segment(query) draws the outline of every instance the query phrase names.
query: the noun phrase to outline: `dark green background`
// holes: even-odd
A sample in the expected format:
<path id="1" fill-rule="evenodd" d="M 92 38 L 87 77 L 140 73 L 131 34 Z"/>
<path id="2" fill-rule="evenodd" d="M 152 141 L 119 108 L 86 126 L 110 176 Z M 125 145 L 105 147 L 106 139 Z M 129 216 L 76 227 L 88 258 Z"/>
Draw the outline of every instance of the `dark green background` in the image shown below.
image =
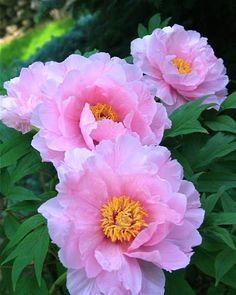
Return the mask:
<path id="1" fill-rule="evenodd" d="M 186 29 L 192 29 L 200 32 L 202 36 L 207 37 L 217 56 L 223 58 L 231 81 L 229 86 L 231 90 L 236 89 L 235 84 L 232 80 L 236 81 L 236 56 L 235 52 L 236 44 L 236 23 L 235 19 L 236 9 L 236 0 L 146 0 L 138 0 L 134 1 L 130 0 L 109 1 L 93 0 L 76 0 L 70 8 L 70 12 L 78 21 L 74 28 L 61 37 L 54 38 L 49 42 L 27 61 L 26 65 L 36 60 L 48 61 L 46 60 L 55 60 L 60 61 L 78 49 L 83 52 L 92 50 L 95 48 L 101 51 L 106 51 L 114 55 L 122 57 L 129 55 L 129 47 L 132 40 L 137 37 L 137 27 L 139 23 L 147 25 L 149 18 L 156 13 L 160 13 L 163 19 L 168 17 L 172 17 L 170 24 L 178 23 L 185 26 Z M 51 8 L 57 6 L 59 2 L 54 0 L 41 1 L 41 8 L 38 14 L 39 18 L 46 15 Z M 61 6 L 66 2 L 62 0 L 60 2 Z M 86 15 L 81 18 L 82 14 Z"/>

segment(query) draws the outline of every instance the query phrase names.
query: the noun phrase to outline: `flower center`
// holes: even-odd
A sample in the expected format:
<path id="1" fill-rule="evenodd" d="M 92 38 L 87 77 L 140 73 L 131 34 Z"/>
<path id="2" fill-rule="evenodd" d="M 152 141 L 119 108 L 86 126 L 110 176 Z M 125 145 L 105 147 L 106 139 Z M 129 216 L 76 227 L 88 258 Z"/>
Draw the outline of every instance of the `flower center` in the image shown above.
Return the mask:
<path id="1" fill-rule="evenodd" d="M 123 195 L 121 196 L 115 196 L 108 202 L 103 205 L 100 211 L 102 216 L 101 221 L 101 227 L 105 236 L 113 242 L 122 241 L 120 242 L 129 241 L 133 237 L 137 236 L 141 228 L 149 225 L 145 221 L 145 217 L 148 215 L 142 206 L 139 201 L 135 201 L 131 199 L 127 196 Z"/>
<path id="2" fill-rule="evenodd" d="M 103 103 L 96 103 L 98 104 L 92 105 L 90 106 L 90 110 L 91 110 L 96 120 L 97 121 L 105 119 L 110 119 L 115 122 L 117 121 L 117 114 L 115 113 L 110 105 Z"/>
<path id="3" fill-rule="evenodd" d="M 191 72 L 191 68 L 190 64 L 183 59 L 181 58 L 175 58 L 171 60 L 171 61 L 177 69 L 178 70 L 180 74 L 189 74 Z"/>

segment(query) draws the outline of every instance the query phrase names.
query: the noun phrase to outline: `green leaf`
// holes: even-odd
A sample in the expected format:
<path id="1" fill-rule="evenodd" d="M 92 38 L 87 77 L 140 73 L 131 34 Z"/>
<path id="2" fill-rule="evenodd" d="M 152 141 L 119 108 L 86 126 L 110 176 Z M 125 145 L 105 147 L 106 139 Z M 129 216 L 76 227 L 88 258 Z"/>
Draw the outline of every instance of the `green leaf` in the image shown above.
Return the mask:
<path id="1" fill-rule="evenodd" d="M 43 224 L 45 224 L 45 220 L 40 213 L 29 218 L 21 224 L 15 234 L 11 239 L 4 250 L 4 252 L 15 246 L 17 244 L 30 232 L 37 227 Z"/>
<path id="2" fill-rule="evenodd" d="M 213 162 L 206 168 L 212 171 L 218 172 L 222 172 L 222 171 L 230 173 L 232 173 L 236 174 L 236 156 L 235 159 L 231 161 L 227 159 L 227 156 L 224 157 L 223 157 L 214 162 Z M 230 155 L 234 153 L 235 152 L 231 153 L 230 154 Z"/>
<path id="3" fill-rule="evenodd" d="M 138 26 L 138 35 L 141 39 L 142 38 L 146 35 L 148 35 L 148 31 L 146 27 L 144 25 L 140 24 Z"/>
<path id="4" fill-rule="evenodd" d="M 234 267 L 230 269 L 224 276 L 221 280 L 223 283 L 227 285 L 232 287 L 232 288 L 236 289 L 236 280 L 235 282 L 236 274 L 236 266 L 232 266 Z"/>
<path id="5" fill-rule="evenodd" d="M 18 186 L 14 186 L 16 187 L 11 187 L 6 197 L 11 200 L 17 201 L 34 200 L 39 200 L 31 191 L 25 188 Z"/>
<path id="6" fill-rule="evenodd" d="M 44 202 L 45 201 L 46 201 L 51 198 L 56 196 L 57 193 L 54 191 L 48 191 L 44 193 L 43 193 L 38 196 L 39 199 Z"/>
<path id="7" fill-rule="evenodd" d="M 195 161 L 192 164 L 193 169 L 198 169 L 204 167 L 208 166 L 207 165 L 215 160 L 228 154 L 235 150 L 236 150 L 236 144 L 235 137 L 230 135 L 227 135 L 223 133 L 219 132 L 209 139 L 205 145 L 203 146 L 195 157 Z"/>
<path id="8" fill-rule="evenodd" d="M 41 238 L 35 248 L 35 252 L 34 259 L 35 263 L 34 268 L 35 266 L 35 272 L 36 276 L 39 286 L 41 285 L 41 274 L 43 265 L 48 249 L 49 241 L 49 237 L 47 227 L 44 227 L 43 231 L 41 233 Z"/>
<path id="9" fill-rule="evenodd" d="M 3 225 L 4 231 L 8 239 L 11 239 L 13 237 L 19 226 L 20 225 L 17 219 L 13 216 L 9 214 L 8 214 L 4 217 L 3 221 Z"/>
<path id="10" fill-rule="evenodd" d="M 235 134 L 236 134 L 236 121 L 234 120 L 229 116 L 225 115 L 223 115 L 216 117 L 217 118 L 213 121 L 208 121 L 204 122 L 206 126 L 208 126 L 211 130 L 218 131 L 224 131 L 229 132 Z"/>
<path id="11" fill-rule="evenodd" d="M 225 248 L 225 244 L 219 239 L 212 235 L 212 236 L 207 232 L 208 228 L 204 229 L 203 230 L 204 233 L 202 243 L 201 245 L 201 248 L 209 252 L 216 252 L 221 250 Z"/>
<path id="12" fill-rule="evenodd" d="M 150 35 L 152 33 L 154 29 L 159 28 L 159 27 L 161 23 L 161 18 L 159 13 L 158 13 L 154 15 L 150 18 L 150 19 L 148 23 L 148 31 Z"/>
<path id="13" fill-rule="evenodd" d="M 85 52 L 83 56 L 88 58 L 89 57 L 94 54 L 99 52 L 99 50 L 95 49 L 92 50 L 87 52 Z"/>
<path id="14" fill-rule="evenodd" d="M 222 111 L 228 109 L 236 109 L 236 92 L 233 93 L 227 97 L 227 98 L 221 105 L 221 106 L 220 110 Z"/>
<path id="15" fill-rule="evenodd" d="M 76 50 L 75 50 L 74 54 L 81 55 L 82 55 L 82 52 L 78 49 Z"/>
<path id="16" fill-rule="evenodd" d="M 192 258 L 192 263 L 196 265 L 202 272 L 212 277 L 214 274 L 214 257 L 215 253 L 213 253 L 213 254 L 206 251 L 201 248 L 198 248 L 198 249 Z"/>
<path id="17" fill-rule="evenodd" d="M 162 29 L 163 28 L 169 25 L 169 23 L 172 18 L 173 17 L 169 17 L 167 18 L 163 21 L 161 23 L 159 27 L 160 28 Z"/>
<path id="18" fill-rule="evenodd" d="M 208 290 L 207 291 L 207 295 L 219 295 L 226 294 L 226 286 L 222 284 L 221 284 L 217 286 L 210 286 Z M 227 295 L 229 295 L 228 292 Z"/>
<path id="19" fill-rule="evenodd" d="M 198 179 L 197 183 L 197 187 L 198 191 L 203 192 L 216 192 L 224 185 L 226 190 L 230 188 L 235 188 L 236 186 L 236 180 L 235 173 L 230 173 L 226 172 L 222 173 L 223 172 L 207 172 L 202 174 Z"/>
<path id="20" fill-rule="evenodd" d="M 176 150 L 173 150 L 171 154 L 173 158 L 178 160 L 179 163 L 183 166 L 184 170 L 184 174 L 186 179 L 190 180 L 193 175 L 193 171 L 188 161 L 183 155 L 184 154 L 182 154 L 175 149 Z"/>
<path id="21" fill-rule="evenodd" d="M 20 138 L 20 142 L 18 142 L 19 140 L 19 138 L 10 142 L 13 147 L 6 151 L 6 146 L 7 145 L 3 144 L 0 146 L 1 154 L 0 168 L 6 167 L 11 165 L 15 163 L 17 160 L 30 151 L 30 143 L 29 136 L 24 138 L 23 136 L 21 137 Z"/>
<path id="22" fill-rule="evenodd" d="M 189 134 L 184 136 L 184 137 L 174 139 L 178 142 L 177 143 L 177 146 L 178 144 L 181 149 L 181 152 L 188 161 L 191 167 L 193 162 L 194 164 L 195 158 L 201 148 L 205 143 L 205 141 L 206 137 L 202 135 L 204 134 L 198 133 L 193 134 Z M 168 139 L 169 141 L 171 140 L 172 141 L 173 139 Z"/>
<path id="23" fill-rule="evenodd" d="M 17 181 L 30 174 L 32 174 L 36 172 L 41 168 L 43 167 L 39 154 L 35 151 L 32 151 L 21 159 L 18 162 L 11 176 L 11 180 L 14 184 Z"/>
<path id="24" fill-rule="evenodd" d="M 62 285 L 63 285 L 66 280 L 67 273 L 66 271 L 60 275 L 53 284 L 50 289 L 49 292 L 50 295 L 53 294 L 54 294 L 56 288 L 57 288 Z"/>
<path id="25" fill-rule="evenodd" d="M 223 185 L 217 192 L 217 193 L 211 195 L 206 198 L 204 202 L 202 202 L 202 205 L 205 210 L 207 214 L 211 212 L 214 208 L 217 202 L 222 195 L 225 191 L 225 187 Z"/>
<path id="26" fill-rule="evenodd" d="M 20 241 L 20 242 L 16 247 L 7 257 L 2 263 L 3 264 L 4 264 L 19 256 L 23 255 L 23 253 L 28 253 L 28 255 L 32 255 L 30 254 L 33 253 L 34 250 L 33 249 L 36 245 L 36 241 L 38 244 L 38 239 L 40 239 L 40 235 L 38 235 L 38 230 L 41 231 L 42 231 L 42 227 L 39 227 L 41 228 L 35 230 L 30 233 Z"/>
<path id="27" fill-rule="evenodd" d="M 191 287 L 185 278 L 185 273 L 183 270 L 179 270 L 172 273 L 165 273 L 166 281 L 165 291 L 165 295 L 176 295 L 176 291 L 177 289 L 179 294 L 189 295 L 193 295 L 195 294 Z"/>
<path id="28" fill-rule="evenodd" d="M 218 212 L 220 213 L 212 213 L 206 218 L 206 222 L 211 224 L 214 225 L 235 225 L 236 223 L 236 212 L 232 213 L 228 213 L 222 212 L 224 213 Z"/>
<path id="29" fill-rule="evenodd" d="M 0 192 L 4 195 L 6 195 L 8 192 L 11 186 L 11 178 L 9 172 L 5 169 L 6 170 L 2 171 L 1 172 L 0 179 L 1 177 L 0 186 Z"/>
<path id="30" fill-rule="evenodd" d="M 33 257 L 33 253 L 21 253 L 21 255 L 17 256 L 15 260 L 14 261 L 12 269 L 12 281 L 13 289 L 15 292 L 16 286 L 16 284 L 20 275 L 25 267 L 32 261 Z"/>
<path id="31" fill-rule="evenodd" d="M 165 138 L 170 137 L 174 137 L 179 135 L 183 135 L 192 133 L 197 132 L 203 133 L 207 133 L 206 129 L 202 127 L 198 120 L 198 119 L 202 112 L 210 106 L 210 104 L 206 104 L 202 105 L 202 103 L 206 98 L 207 97 L 203 97 L 201 98 L 196 100 L 192 102 L 189 102 L 183 105 L 174 111 L 170 116 L 171 122 L 172 120 L 172 125 L 171 129 L 166 130 L 164 136 Z"/>
<path id="32" fill-rule="evenodd" d="M 12 287 L 10 283 L 11 281 L 11 269 L 9 268 L 1 268 L 1 277 L 0 290 L 0 294 L 4 295 L 9 294 L 13 295 L 12 294 Z"/>
<path id="33" fill-rule="evenodd" d="M 235 290 L 234 289 L 230 289 L 227 294 L 228 295 L 235 295 Z M 211 294 L 214 295 L 219 295 L 217 294 Z M 223 293 L 219 294 L 220 295 Z"/>
<path id="34" fill-rule="evenodd" d="M 41 203 L 45 202 L 49 199 L 56 196 L 57 193 L 54 191 L 46 191 L 46 192 L 41 194 L 36 197 L 31 198 L 24 201 L 20 200 L 17 202 L 18 201 L 9 202 L 9 204 L 7 204 L 7 208 L 6 211 L 9 211 L 24 212 L 24 214 L 31 215 L 36 211 Z"/>
<path id="35" fill-rule="evenodd" d="M 16 247 L 3 262 L 3 264 L 15 258 L 13 265 L 12 274 L 13 289 L 15 289 L 16 284 L 20 274 L 27 264 L 31 262 L 35 262 L 35 271 L 39 285 L 41 281 L 41 273 L 43 264 L 46 254 L 47 246 L 48 248 L 49 239 L 46 226 L 41 226 L 30 233 L 24 238 L 20 242 Z"/>
<path id="36" fill-rule="evenodd" d="M 39 208 L 40 201 L 36 201 L 28 200 L 30 201 L 13 202 L 12 203 L 14 204 L 8 204 L 7 212 L 8 210 L 12 211 L 21 212 L 27 215 L 31 215 L 36 212 L 37 212 L 38 206 Z"/>
<path id="37" fill-rule="evenodd" d="M 236 201 L 233 200 L 228 193 L 224 193 L 224 197 L 220 199 L 222 200 L 221 201 L 223 208 L 223 210 L 226 212 L 236 212 Z"/>
<path id="38" fill-rule="evenodd" d="M 202 248 L 198 248 L 198 250 L 192 258 L 192 263 L 193 263 L 204 273 L 211 277 L 214 277 L 215 271 L 214 263 L 215 259 L 215 253 L 211 254 L 206 251 L 201 249 Z M 230 270 L 221 280 L 223 283 L 231 287 L 236 289 L 236 279 L 235 281 L 236 273 L 236 267 L 234 267 L 230 269 Z"/>
<path id="39" fill-rule="evenodd" d="M 215 263 L 215 271 L 216 285 L 219 283 L 222 278 L 236 263 L 236 253 L 235 249 L 234 251 L 230 249 L 225 249 L 216 256 Z"/>
<path id="40" fill-rule="evenodd" d="M 4 142 L 7 141 L 11 140 L 11 139 L 20 135 L 20 133 L 14 129 L 10 128 L 9 128 L 1 122 L 0 123 L 0 140 Z"/>
<path id="41" fill-rule="evenodd" d="M 213 237 L 215 237 L 221 241 L 222 241 L 232 249 L 234 250 L 236 249 L 235 244 L 233 238 L 228 230 L 222 227 L 217 226 L 214 226 L 210 227 L 205 229 L 205 230 L 207 234 Z"/>
<path id="42" fill-rule="evenodd" d="M 126 62 L 130 64 L 134 63 L 133 62 L 133 57 L 132 56 L 129 56 L 125 57 Z"/>
<path id="43" fill-rule="evenodd" d="M 35 277 L 33 273 L 31 273 L 31 274 L 21 278 L 17 283 L 15 292 L 12 294 L 10 295 L 49 295 L 49 293 L 46 284 L 44 280 L 42 280 L 42 283 L 40 287 L 38 285 Z"/>
<path id="44" fill-rule="evenodd" d="M 2 143 L 0 145 L 0 152 L 1 156 L 5 153 L 6 153 L 10 150 L 15 147 L 22 142 L 22 140 L 24 137 L 19 134 L 16 134 L 18 135 L 12 137 L 12 138 L 7 139 Z"/>

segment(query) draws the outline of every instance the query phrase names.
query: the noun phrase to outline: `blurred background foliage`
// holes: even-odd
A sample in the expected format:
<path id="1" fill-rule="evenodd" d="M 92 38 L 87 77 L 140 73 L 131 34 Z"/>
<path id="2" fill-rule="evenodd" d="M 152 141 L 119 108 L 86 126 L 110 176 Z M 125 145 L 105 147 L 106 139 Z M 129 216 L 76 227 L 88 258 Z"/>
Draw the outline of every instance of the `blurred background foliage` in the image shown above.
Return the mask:
<path id="1" fill-rule="evenodd" d="M 85 53 L 95 49 L 125 58 L 130 55 L 129 47 L 132 40 L 138 36 L 137 29 L 140 22 L 146 27 L 151 16 L 159 12 L 163 20 L 171 16 L 170 24 L 178 23 L 189 29 L 198 30 L 202 36 L 207 37 L 217 56 L 223 58 L 230 78 L 229 92 L 236 90 L 236 25 L 235 18 L 236 0 L 109 0 L 0 0 L 0 18 L 4 20 L 4 26 L 0 27 L 0 88 L 3 82 L 17 75 L 22 66 L 27 66 L 35 61 L 61 61 L 77 50 Z M 165 133 L 163 144 L 171 150 L 172 154 L 184 167 L 185 178 L 193 182 L 202 195 L 202 203 L 206 213 L 205 222 L 201 229 L 203 244 L 197 249 L 190 266 L 185 270 L 181 270 L 171 274 L 167 274 L 166 295 L 176 295 L 176 292 L 185 295 L 234 295 L 236 291 L 236 176 L 236 122 L 236 94 L 231 94 L 218 113 L 214 110 L 196 112 L 198 102 L 194 102 L 188 109 L 183 108 L 172 115 L 173 128 Z M 4 262 L 0 272 L 0 294 L 9 295 L 29 295 L 68 294 L 65 288 L 65 270 L 57 258 L 57 248 L 49 242 L 45 223 L 37 213 L 37 209 L 42 202 L 55 195 L 55 185 L 58 181 L 52 165 L 41 162 L 39 155 L 30 145 L 33 133 L 23 135 L 0 124 L 1 179 L 0 194 L 0 263 Z M 203 128 L 199 133 L 186 134 L 186 122 L 194 127 L 200 123 Z M 41 242 L 35 243 L 36 235 L 41 235 Z M 13 290 L 11 280 L 17 289 Z M 44 265 L 38 263 L 45 259 Z"/>
<path id="2" fill-rule="evenodd" d="M 54 36 L 55 37 L 65 34 L 71 27 L 74 23 L 72 19 L 66 18 L 65 19 L 53 21 L 54 22 L 47 23 L 37 26 L 34 30 L 27 32 L 23 35 L 16 39 L 12 41 L 3 43 L 1 47 L 1 59 L 4 64 L 9 64 L 12 62 L 21 60 L 23 61 L 29 59 L 33 53 L 37 51 L 37 49 L 41 47 L 49 40 Z"/>

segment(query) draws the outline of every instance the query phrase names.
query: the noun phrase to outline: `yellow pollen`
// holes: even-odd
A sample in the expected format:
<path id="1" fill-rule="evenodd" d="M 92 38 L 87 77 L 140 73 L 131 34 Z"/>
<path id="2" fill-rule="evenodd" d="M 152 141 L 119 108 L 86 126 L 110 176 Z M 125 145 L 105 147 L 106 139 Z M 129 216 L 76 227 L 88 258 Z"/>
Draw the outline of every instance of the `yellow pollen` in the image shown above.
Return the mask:
<path id="1" fill-rule="evenodd" d="M 190 64 L 183 59 L 181 58 L 175 58 L 171 60 L 171 61 L 177 69 L 178 70 L 180 74 L 189 74 L 191 72 L 191 68 Z"/>
<path id="2" fill-rule="evenodd" d="M 117 121 L 117 114 L 115 113 L 110 105 L 103 103 L 96 103 L 98 104 L 92 105 L 90 106 L 90 110 L 91 110 L 96 120 L 97 121 L 105 119 L 110 119 L 115 122 Z"/>
<path id="3" fill-rule="evenodd" d="M 123 195 L 121 196 L 115 196 L 108 202 L 103 205 L 100 211 L 102 216 L 101 221 L 101 227 L 105 236 L 113 242 L 117 242 L 118 241 L 122 242 L 129 241 L 138 234 L 141 228 L 149 225 L 145 221 L 145 217 L 148 215 L 142 206 L 139 201 L 132 200 L 127 196 Z"/>

